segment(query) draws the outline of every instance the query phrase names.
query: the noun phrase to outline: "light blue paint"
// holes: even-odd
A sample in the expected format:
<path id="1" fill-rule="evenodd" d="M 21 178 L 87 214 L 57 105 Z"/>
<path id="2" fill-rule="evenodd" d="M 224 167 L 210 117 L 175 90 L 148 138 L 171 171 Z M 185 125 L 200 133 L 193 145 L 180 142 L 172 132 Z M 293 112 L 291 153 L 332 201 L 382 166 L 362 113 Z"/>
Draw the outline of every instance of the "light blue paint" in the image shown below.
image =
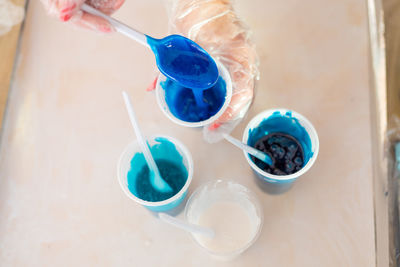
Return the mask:
<path id="1" fill-rule="evenodd" d="M 157 143 L 150 147 L 151 152 L 163 178 L 172 188 L 174 192 L 165 193 L 155 190 L 150 183 L 149 174 L 149 169 L 142 153 L 136 153 L 131 160 L 131 166 L 127 175 L 127 182 L 128 188 L 132 194 L 141 199 L 152 202 L 159 202 L 171 198 L 181 190 L 188 178 L 188 171 L 184 163 L 183 157 L 176 148 L 175 145 L 166 138 L 159 137 L 155 139 Z M 145 206 L 152 210 L 168 210 L 178 205 L 183 200 L 184 196 L 164 206 L 151 207 L 153 206 Z"/>
<path id="2" fill-rule="evenodd" d="M 210 55 L 202 48 L 197 44 L 191 40 L 180 35 L 171 35 L 161 39 L 157 39 L 147 36 L 147 42 L 155 55 L 158 68 L 166 77 L 179 83 L 185 87 L 195 89 L 207 89 L 214 85 L 217 81 L 219 75 L 217 65 Z"/>
<path id="3" fill-rule="evenodd" d="M 183 86 L 167 78 L 167 80 L 160 83 L 161 87 L 165 90 L 165 100 L 172 114 L 179 119 L 188 122 L 197 122 L 206 120 L 213 116 L 221 109 L 224 104 L 226 96 L 226 84 L 222 77 L 219 77 L 217 83 L 212 87 L 203 91 L 198 89 L 194 90 Z"/>
<path id="4" fill-rule="evenodd" d="M 304 157 L 303 168 L 313 155 L 311 140 L 309 135 L 304 127 L 299 123 L 298 119 L 292 116 L 292 112 L 288 111 L 282 115 L 280 111 L 276 111 L 270 116 L 262 121 L 258 126 L 253 128 L 249 130 L 247 144 L 254 147 L 255 143 L 260 139 L 265 136 L 271 133 L 285 133 L 294 137 L 301 145 L 303 149 Z M 263 179 L 273 183 L 284 183 L 291 182 L 294 180 L 276 180 L 266 177 L 262 176 L 258 174 Z"/>

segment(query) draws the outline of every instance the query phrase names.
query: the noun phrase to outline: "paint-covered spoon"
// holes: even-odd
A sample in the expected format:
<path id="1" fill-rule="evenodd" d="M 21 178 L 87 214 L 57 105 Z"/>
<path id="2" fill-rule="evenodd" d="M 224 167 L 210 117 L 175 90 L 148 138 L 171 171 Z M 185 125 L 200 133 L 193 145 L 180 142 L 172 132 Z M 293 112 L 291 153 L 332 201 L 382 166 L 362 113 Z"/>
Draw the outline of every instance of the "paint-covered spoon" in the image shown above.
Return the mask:
<path id="1" fill-rule="evenodd" d="M 243 150 L 249 154 L 259 159 L 267 164 L 271 166 L 273 163 L 273 162 L 270 156 L 267 154 L 259 150 L 247 145 L 243 143 L 237 139 L 227 134 L 223 134 L 223 137 L 228 141 L 239 148 Z"/>
<path id="2" fill-rule="evenodd" d="M 219 74 L 217 66 L 215 62 L 207 52 L 197 44 L 191 40 L 180 35 L 171 35 L 161 39 L 155 39 L 147 36 L 147 41 L 155 55 L 159 70 L 167 77 L 177 82 L 183 86 L 193 89 L 206 89 L 212 87 L 217 81 Z"/>
<path id="3" fill-rule="evenodd" d="M 137 137 L 138 142 L 149 168 L 150 172 L 150 181 L 152 185 L 157 191 L 162 192 L 172 192 L 172 189 L 165 180 L 163 180 L 161 176 L 158 168 L 151 154 L 147 141 L 141 132 L 135 115 L 133 107 L 126 92 L 124 90 L 122 93 L 131 123 Z"/>
<path id="4" fill-rule="evenodd" d="M 217 65 L 210 55 L 206 51 L 193 41 L 180 35 L 171 35 L 161 39 L 156 39 L 137 31 L 90 6 L 84 3 L 81 8 L 84 11 L 94 15 L 99 16 L 107 20 L 120 33 L 150 48 L 153 52 L 156 58 L 157 65 L 161 73 L 185 87 L 193 89 L 198 89 L 203 90 L 211 87 L 217 82 L 219 75 Z"/>

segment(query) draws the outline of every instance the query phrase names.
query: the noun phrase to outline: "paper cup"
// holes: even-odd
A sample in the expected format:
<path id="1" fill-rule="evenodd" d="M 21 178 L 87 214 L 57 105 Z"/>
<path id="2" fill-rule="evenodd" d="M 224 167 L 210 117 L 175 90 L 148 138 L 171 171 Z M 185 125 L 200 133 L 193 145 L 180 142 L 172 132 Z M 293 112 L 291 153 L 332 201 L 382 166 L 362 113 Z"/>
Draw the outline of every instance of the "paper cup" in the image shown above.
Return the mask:
<path id="1" fill-rule="evenodd" d="M 137 197 L 130 191 L 128 187 L 127 174 L 131 167 L 131 161 L 133 157 L 136 153 L 141 153 L 141 150 L 137 141 L 130 143 L 125 149 L 120 157 L 117 170 L 119 183 L 124 193 L 131 199 L 147 208 L 152 211 L 159 212 L 167 211 L 172 209 L 176 207 L 180 204 L 187 194 L 188 188 L 192 180 L 193 172 L 193 164 L 192 157 L 189 151 L 181 142 L 174 138 L 168 136 L 158 135 L 156 136 L 151 136 L 148 140 L 149 145 L 151 146 L 157 143 L 156 138 L 164 138 L 174 144 L 176 148 L 179 153 L 183 158 L 183 163 L 187 170 L 188 176 L 184 185 L 180 191 L 173 196 L 165 200 L 161 201 L 154 202 L 143 200 Z M 155 159 L 163 159 L 163 158 L 155 156 Z"/>
<path id="2" fill-rule="evenodd" d="M 232 97 L 232 83 L 230 75 L 228 71 L 222 64 L 217 61 L 215 61 L 218 67 L 219 73 L 221 77 L 222 77 L 226 84 L 226 92 L 225 101 L 223 105 L 219 111 L 213 116 L 212 116 L 206 120 L 197 122 L 189 122 L 182 120 L 178 118 L 170 111 L 169 107 L 166 102 L 165 97 L 165 91 L 160 84 L 160 83 L 165 81 L 167 79 L 164 75 L 160 73 L 157 80 L 156 85 L 156 96 L 157 102 L 160 108 L 163 112 L 170 120 L 179 125 L 187 127 L 201 127 L 210 124 L 218 119 L 222 115 L 229 105 Z"/>
<path id="3" fill-rule="evenodd" d="M 263 222 L 263 211 L 260 203 L 255 194 L 244 186 L 233 181 L 221 180 L 213 180 L 198 187 L 188 200 L 185 209 L 185 217 L 188 222 L 194 224 L 199 224 L 200 217 L 204 212 L 214 204 L 218 203 L 234 203 L 241 206 L 249 218 L 251 228 L 249 238 L 241 243 L 235 245 L 233 250 L 231 246 L 225 247 L 220 245 L 216 247 L 211 245 L 204 240 L 204 236 L 197 234 L 192 234 L 193 238 L 198 245 L 216 259 L 225 261 L 234 259 L 251 246 L 256 241 L 260 234 Z M 241 231 L 244 226 L 235 221 L 237 225 L 237 231 Z M 223 237 L 227 238 L 225 241 L 233 242 L 234 238 L 230 237 Z M 221 238 L 222 232 L 216 232 L 216 238 Z M 220 216 L 224 216 L 224 214 L 218 214 L 216 219 L 218 220 Z"/>
<path id="4" fill-rule="evenodd" d="M 249 136 L 249 132 L 261 126 L 260 125 L 265 119 L 270 118 L 274 114 L 279 114 L 284 117 L 294 119 L 305 130 L 309 137 L 310 143 L 309 148 L 311 155 L 300 170 L 290 175 L 276 175 L 266 172 L 258 167 L 252 160 L 250 155 L 244 152 L 245 158 L 253 170 L 261 181 L 273 184 L 290 184 L 310 169 L 314 163 L 318 155 L 319 149 L 319 141 L 317 133 L 310 121 L 309 121 L 303 116 L 297 112 L 286 109 L 270 109 L 262 112 L 255 116 L 248 124 L 244 132 L 242 141 L 246 144 L 253 146 L 249 141 L 253 137 Z M 277 126 L 270 130 L 266 128 L 267 133 L 282 132 L 291 135 L 297 139 L 294 132 L 286 132 L 280 128 L 279 124 L 277 122 Z M 306 148 L 302 147 L 304 151 Z"/>

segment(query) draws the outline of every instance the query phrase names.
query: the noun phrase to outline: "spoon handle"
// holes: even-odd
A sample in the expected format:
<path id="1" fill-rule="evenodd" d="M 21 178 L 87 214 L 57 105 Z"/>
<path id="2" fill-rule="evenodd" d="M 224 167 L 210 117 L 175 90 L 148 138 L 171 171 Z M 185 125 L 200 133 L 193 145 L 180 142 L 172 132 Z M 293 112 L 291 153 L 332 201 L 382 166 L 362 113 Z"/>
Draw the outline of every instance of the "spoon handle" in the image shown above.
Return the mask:
<path id="1" fill-rule="evenodd" d="M 227 134 L 224 134 L 223 137 L 228 141 L 239 148 L 250 154 L 264 162 L 270 165 L 272 165 L 272 160 L 269 156 L 269 155 L 252 147 L 245 144 L 231 136 Z"/>
<path id="2" fill-rule="evenodd" d="M 146 35 L 136 30 L 111 17 L 92 7 L 84 3 L 81 7 L 82 10 L 93 15 L 95 15 L 101 17 L 105 19 L 115 28 L 117 32 L 121 33 L 126 36 L 140 43 L 145 46 L 149 47 Z"/>
<path id="3" fill-rule="evenodd" d="M 164 192 L 172 192 L 172 188 L 168 184 L 167 182 L 163 180 L 161 176 L 158 168 L 152 155 L 147 142 L 141 131 L 137 122 L 136 116 L 132 105 L 126 92 L 124 90 L 122 93 L 128 113 L 131 123 L 137 137 L 138 143 L 141 148 L 146 161 L 148 165 L 150 170 L 154 173 L 154 184 L 157 190 Z"/>
<path id="4" fill-rule="evenodd" d="M 201 234 L 206 235 L 212 238 L 215 236 L 215 232 L 211 229 L 203 227 L 198 225 L 192 224 L 183 220 L 173 217 L 165 213 L 159 213 L 159 218 L 163 221 L 171 225 L 176 227 L 194 234 Z"/>

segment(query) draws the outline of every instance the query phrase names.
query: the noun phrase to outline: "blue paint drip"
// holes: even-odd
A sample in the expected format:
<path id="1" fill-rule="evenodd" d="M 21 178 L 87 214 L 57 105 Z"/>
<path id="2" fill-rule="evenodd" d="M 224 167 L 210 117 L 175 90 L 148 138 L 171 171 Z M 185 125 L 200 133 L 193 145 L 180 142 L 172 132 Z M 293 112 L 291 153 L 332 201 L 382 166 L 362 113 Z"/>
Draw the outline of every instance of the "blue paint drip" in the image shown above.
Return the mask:
<path id="1" fill-rule="evenodd" d="M 291 112 L 289 111 L 282 115 L 279 111 L 275 111 L 272 115 L 265 119 L 256 127 L 249 130 L 248 136 L 249 136 L 247 144 L 254 147 L 258 140 L 259 140 L 271 133 L 283 133 L 291 136 L 297 140 L 300 144 L 303 150 L 304 157 L 303 166 L 306 165 L 309 160 L 313 155 L 311 140 L 309 135 L 303 126 L 299 123 L 298 119 L 294 118 Z M 261 166 L 261 161 L 255 161 L 252 159 L 256 164 L 256 165 L 262 169 L 266 166 Z"/>
<path id="2" fill-rule="evenodd" d="M 188 176 L 188 172 L 183 162 L 183 158 L 176 148 L 175 145 L 166 138 L 159 137 L 155 139 L 158 142 L 150 148 L 152 154 L 158 167 L 162 178 L 173 188 L 172 192 L 166 193 L 160 192 L 152 187 L 150 180 L 150 172 L 144 157 L 143 153 L 136 153 L 131 160 L 131 167 L 127 175 L 127 182 L 129 191 L 140 199 L 153 202 L 160 201 L 170 198 L 180 191 L 186 182 Z"/>
<path id="3" fill-rule="evenodd" d="M 226 84 L 222 77 L 219 77 L 217 83 L 212 87 L 203 91 L 201 90 L 193 90 L 183 86 L 169 79 L 161 83 L 161 87 L 165 90 L 165 100 L 172 114 L 176 117 L 187 122 L 197 122 L 206 120 L 216 114 L 222 107 L 225 101 L 226 95 Z"/>
<path id="4" fill-rule="evenodd" d="M 194 89 L 205 89 L 209 88 L 215 84 L 219 76 L 217 66 L 215 62 L 205 50 L 191 40 L 179 35 L 171 35 L 161 39 L 155 39 L 147 36 L 147 42 L 155 54 L 158 67 L 161 72 L 167 77 L 181 84 L 186 87 Z"/>

